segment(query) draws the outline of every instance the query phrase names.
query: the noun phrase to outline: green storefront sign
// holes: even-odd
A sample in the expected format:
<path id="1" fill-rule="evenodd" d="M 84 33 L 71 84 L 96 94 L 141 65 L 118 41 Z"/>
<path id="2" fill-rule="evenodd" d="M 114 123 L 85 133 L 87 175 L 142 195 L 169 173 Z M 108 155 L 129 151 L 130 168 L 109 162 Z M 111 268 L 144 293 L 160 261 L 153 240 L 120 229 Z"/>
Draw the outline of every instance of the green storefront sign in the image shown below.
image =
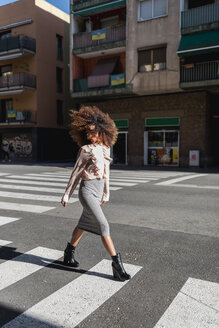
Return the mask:
<path id="1" fill-rule="evenodd" d="M 117 128 L 128 128 L 128 119 L 120 119 L 122 120 L 117 119 L 119 120 L 114 120 L 114 122 Z"/>
<path id="2" fill-rule="evenodd" d="M 177 117 L 169 117 L 167 118 L 147 118 L 145 121 L 145 126 L 150 127 L 154 127 L 171 126 L 179 126 L 180 124 L 180 119 Z"/>

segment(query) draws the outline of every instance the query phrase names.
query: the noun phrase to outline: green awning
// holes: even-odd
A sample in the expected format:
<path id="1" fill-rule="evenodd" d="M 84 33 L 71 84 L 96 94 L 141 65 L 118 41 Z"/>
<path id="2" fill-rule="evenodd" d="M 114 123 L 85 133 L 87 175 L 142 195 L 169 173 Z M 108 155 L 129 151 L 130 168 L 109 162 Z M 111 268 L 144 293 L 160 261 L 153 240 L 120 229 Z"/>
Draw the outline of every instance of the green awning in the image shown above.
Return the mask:
<path id="1" fill-rule="evenodd" d="M 114 122 L 117 128 L 128 128 L 128 119 L 119 119 L 121 120 L 117 119 L 119 120 L 114 120 Z"/>
<path id="2" fill-rule="evenodd" d="M 150 127 L 154 127 L 171 126 L 179 126 L 180 124 L 180 119 L 177 117 L 168 117 L 166 118 L 147 118 L 145 121 L 145 126 Z"/>
<path id="3" fill-rule="evenodd" d="M 118 1 L 109 2 L 104 4 L 91 7 L 90 8 L 82 9 L 78 11 L 73 12 L 75 16 L 78 15 L 85 15 L 97 12 L 102 11 L 106 9 L 109 9 L 117 6 L 124 5 L 126 4 L 126 0 L 116 0 Z"/>
<path id="4" fill-rule="evenodd" d="M 182 36 L 179 47 L 177 53 L 179 57 L 186 56 L 197 55 L 215 52 L 215 51 L 219 51 L 219 30 L 211 30 L 213 31 L 208 31 L 204 32 L 185 35 Z"/>

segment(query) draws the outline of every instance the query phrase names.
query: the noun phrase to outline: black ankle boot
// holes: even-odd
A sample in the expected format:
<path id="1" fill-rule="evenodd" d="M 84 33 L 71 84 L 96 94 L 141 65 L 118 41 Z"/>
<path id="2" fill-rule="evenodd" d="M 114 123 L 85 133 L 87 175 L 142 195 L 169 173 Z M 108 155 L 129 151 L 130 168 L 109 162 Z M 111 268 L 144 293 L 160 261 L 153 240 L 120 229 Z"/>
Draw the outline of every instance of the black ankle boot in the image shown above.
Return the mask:
<path id="1" fill-rule="evenodd" d="M 123 265 L 120 253 L 117 253 L 117 255 L 112 257 L 113 262 L 112 263 L 113 275 L 116 280 L 124 281 L 130 279 L 131 277 L 125 270 L 123 266 Z"/>
<path id="2" fill-rule="evenodd" d="M 79 265 L 79 263 L 75 260 L 74 256 L 75 248 L 77 248 L 73 246 L 69 243 L 68 243 L 66 248 L 64 252 L 64 264 L 70 266 L 74 267 L 78 267 Z"/>

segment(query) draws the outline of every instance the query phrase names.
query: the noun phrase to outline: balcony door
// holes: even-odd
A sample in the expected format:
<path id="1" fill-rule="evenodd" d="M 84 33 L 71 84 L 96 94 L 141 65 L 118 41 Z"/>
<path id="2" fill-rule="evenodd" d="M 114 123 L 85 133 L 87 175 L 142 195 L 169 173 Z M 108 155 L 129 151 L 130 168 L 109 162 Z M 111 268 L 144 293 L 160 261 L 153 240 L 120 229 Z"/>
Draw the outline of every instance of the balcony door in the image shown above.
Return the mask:
<path id="1" fill-rule="evenodd" d="M 8 110 L 12 110 L 13 108 L 13 103 L 12 99 L 0 99 L 0 122 L 3 123 L 7 122 L 8 118 Z"/>
<path id="2" fill-rule="evenodd" d="M 0 66 L 0 77 L 3 77 L 1 76 L 5 77 L 12 74 L 12 65 L 7 65 L 3 66 Z"/>

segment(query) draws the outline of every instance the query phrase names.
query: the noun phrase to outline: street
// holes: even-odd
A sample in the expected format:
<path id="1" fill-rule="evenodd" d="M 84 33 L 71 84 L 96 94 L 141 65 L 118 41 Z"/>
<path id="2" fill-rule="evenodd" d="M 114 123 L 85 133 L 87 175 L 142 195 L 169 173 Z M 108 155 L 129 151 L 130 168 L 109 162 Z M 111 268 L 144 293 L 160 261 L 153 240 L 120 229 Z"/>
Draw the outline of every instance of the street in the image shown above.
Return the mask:
<path id="1" fill-rule="evenodd" d="M 174 170 L 132 170 L 112 169 L 110 177 L 110 202 L 104 205 L 103 210 L 110 224 L 111 235 L 117 250 L 121 253 L 125 268 L 132 275 L 132 279 L 123 283 L 112 279 L 111 259 L 102 245 L 99 236 L 85 232 L 76 250 L 76 259 L 81 263 L 79 268 L 65 267 L 62 263 L 64 249 L 81 214 L 82 208 L 78 200 L 77 188 L 66 208 L 61 205 L 60 201 L 71 173 L 71 167 L 32 165 L 10 165 L 0 165 L 0 327 L 9 328 L 37 328 L 59 327 L 68 328 L 212 328 L 219 327 L 219 197 L 219 174 L 210 172 Z"/>

